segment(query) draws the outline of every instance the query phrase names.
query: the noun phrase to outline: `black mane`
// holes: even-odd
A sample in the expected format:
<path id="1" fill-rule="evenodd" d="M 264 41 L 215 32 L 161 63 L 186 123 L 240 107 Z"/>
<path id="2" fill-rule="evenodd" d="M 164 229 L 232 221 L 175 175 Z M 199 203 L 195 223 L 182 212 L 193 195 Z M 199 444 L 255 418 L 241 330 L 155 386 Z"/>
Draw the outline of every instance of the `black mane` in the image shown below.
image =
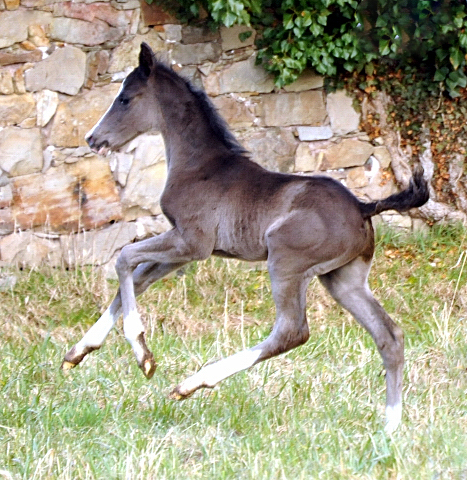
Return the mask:
<path id="1" fill-rule="evenodd" d="M 230 130 L 226 121 L 222 118 L 205 91 L 196 87 L 187 79 L 179 75 L 171 68 L 161 61 L 157 60 L 157 67 L 172 78 L 181 80 L 186 86 L 189 91 L 193 96 L 202 113 L 205 117 L 210 127 L 214 134 L 232 153 L 240 155 L 250 154 L 238 141 Z"/>

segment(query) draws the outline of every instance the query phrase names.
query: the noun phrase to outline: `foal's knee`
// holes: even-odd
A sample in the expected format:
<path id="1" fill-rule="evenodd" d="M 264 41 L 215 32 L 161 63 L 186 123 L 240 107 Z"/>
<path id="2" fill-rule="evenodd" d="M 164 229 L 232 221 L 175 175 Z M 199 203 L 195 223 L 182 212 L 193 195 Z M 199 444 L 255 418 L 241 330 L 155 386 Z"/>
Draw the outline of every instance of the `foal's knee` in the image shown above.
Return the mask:
<path id="1" fill-rule="evenodd" d="M 394 323 L 393 322 L 387 336 L 380 342 L 377 342 L 378 349 L 381 353 L 386 368 L 396 367 L 401 365 L 404 361 L 404 334 L 401 328 Z"/>
<path id="2" fill-rule="evenodd" d="M 129 245 L 123 247 L 117 259 L 115 267 L 119 278 L 121 274 L 127 273 L 131 270 L 131 266 L 130 262 L 131 256 L 129 249 Z"/>

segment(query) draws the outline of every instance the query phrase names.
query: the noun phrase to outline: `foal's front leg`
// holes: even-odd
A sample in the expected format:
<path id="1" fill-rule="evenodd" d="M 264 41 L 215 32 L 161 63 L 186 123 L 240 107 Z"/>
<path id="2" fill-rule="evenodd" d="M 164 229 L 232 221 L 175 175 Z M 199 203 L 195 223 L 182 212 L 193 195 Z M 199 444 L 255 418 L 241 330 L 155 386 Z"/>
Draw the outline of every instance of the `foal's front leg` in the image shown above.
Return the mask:
<path id="1" fill-rule="evenodd" d="M 116 268 L 120 283 L 120 292 L 123 314 L 123 323 L 125 337 L 131 345 L 138 364 L 147 378 L 151 378 L 154 373 L 156 366 L 152 352 L 148 349 L 144 337 L 144 326 L 137 310 L 132 274 L 136 267 L 142 263 L 153 262 L 159 262 L 165 264 L 184 264 L 190 261 L 207 258 L 212 250 L 207 242 L 192 242 L 196 247 L 190 246 L 177 231 L 173 229 L 161 235 L 133 244 L 128 245 L 124 247 L 117 261 Z"/>
<path id="2" fill-rule="evenodd" d="M 119 290 L 111 304 L 98 320 L 86 333 L 81 340 L 70 349 L 65 356 L 61 366 L 62 370 L 68 370 L 73 368 L 81 362 L 87 354 L 100 348 L 121 314 L 121 310 L 122 304 Z M 141 264 L 135 269 L 133 275 L 133 281 L 135 294 L 140 295 L 153 283 L 169 273 L 182 267 L 184 263 L 175 263 L 163 264 L 152 262 Z"/>

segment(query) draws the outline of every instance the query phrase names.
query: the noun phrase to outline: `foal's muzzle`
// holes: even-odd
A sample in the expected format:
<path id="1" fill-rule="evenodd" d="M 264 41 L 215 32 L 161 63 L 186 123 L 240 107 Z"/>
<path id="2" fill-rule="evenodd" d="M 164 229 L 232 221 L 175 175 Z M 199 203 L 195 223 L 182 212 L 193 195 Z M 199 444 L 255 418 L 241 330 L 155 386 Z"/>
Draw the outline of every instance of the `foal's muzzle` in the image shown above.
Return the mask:
<path id="1" fill-rule="evenodd" d="M 105 140 L 99 143 L 94 136 L 92 132 L 91 132 L 87 135 L 86 135 L 85 139 L 89 146 L 90 146 L 91 150 L 100 155 L 107 155 L 112 150 L 110 150 L 108 141 Z"/>

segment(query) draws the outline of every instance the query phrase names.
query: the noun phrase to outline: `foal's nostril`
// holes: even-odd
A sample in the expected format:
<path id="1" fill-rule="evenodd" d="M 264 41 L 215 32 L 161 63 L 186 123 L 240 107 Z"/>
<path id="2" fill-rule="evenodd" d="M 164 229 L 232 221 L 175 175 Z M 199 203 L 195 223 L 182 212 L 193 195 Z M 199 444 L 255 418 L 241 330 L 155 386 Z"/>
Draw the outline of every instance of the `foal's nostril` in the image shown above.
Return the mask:
<path id="1" fill-rule="evenodd" d="M 86 135 L 85 138 L 86 141 L 90 147 L 93 147 L 94 141 L 94 139 L 91 133 L 90 135 Z"/>

